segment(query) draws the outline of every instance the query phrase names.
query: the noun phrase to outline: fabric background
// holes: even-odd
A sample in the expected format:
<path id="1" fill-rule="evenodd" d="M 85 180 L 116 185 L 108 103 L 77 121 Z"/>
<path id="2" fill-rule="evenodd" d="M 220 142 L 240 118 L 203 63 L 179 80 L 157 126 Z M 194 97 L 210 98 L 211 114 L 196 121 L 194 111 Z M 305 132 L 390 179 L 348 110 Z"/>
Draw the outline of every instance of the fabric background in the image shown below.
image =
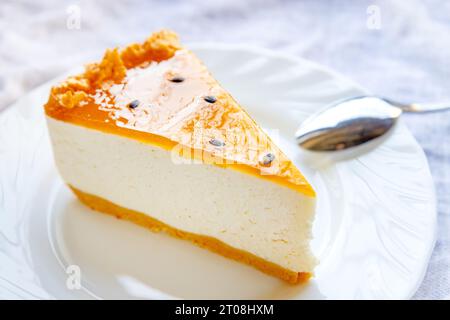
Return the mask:
<path id="1" fill-rule="evenodd" d="M 197 1 L 121 1 L 1 0 L 0 5 L 0 111 L 34 87 L 77 65 L 99 58 L 105 48 L 123 45 L 131 41 L 142 41 L 151 32 L 161 28 L 169 28 L 179 33 L 184 42 L 210 41 L 251 44 L 287 52 L 309 59 L 333 68 L 370 89 L 374 93 L 408 101 L 450 101 L 450 1 L 440 0 L 381 1 L 317 0 L 244 1 L 240 0 Z M 406 116 L 406 122 L 428 156 L 438 195 L 439 226 L 437 243 L 424 281 L 414 298 L 419 299 L 450 299 L 450 112 L 439 114 Z M 79 28 L 76 19 L 79 15 Z"/>

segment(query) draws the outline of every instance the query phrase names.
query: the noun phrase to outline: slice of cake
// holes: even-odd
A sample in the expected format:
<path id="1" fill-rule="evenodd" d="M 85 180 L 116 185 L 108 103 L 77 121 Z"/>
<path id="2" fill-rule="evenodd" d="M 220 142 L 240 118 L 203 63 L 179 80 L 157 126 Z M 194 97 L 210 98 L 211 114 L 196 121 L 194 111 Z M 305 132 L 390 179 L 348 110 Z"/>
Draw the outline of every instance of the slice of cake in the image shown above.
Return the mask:
<path id="1" fill-rule="evenodd" d="M 45 110 L 57 166 L 62 177 L 82 202 L 93 209 L 130 221 L 155 231 L 163 231 L 182 239 L 190 240 L 200 246 L 225 256 L 251 265 L 264 272 L 292 283 L 298 283 L 310 278 L 316 262 L 309 249 L 316 194 L 300 172 L 239 105 L 217 82 L 194 54 L 181 46 L 176 35 L 168 30 L 155 33 L 142 44 L 133 44 L 121 50 L 108 50 L 101 62 L 88 65 L 84 73 L 73 77 L 52 88 Z"/>

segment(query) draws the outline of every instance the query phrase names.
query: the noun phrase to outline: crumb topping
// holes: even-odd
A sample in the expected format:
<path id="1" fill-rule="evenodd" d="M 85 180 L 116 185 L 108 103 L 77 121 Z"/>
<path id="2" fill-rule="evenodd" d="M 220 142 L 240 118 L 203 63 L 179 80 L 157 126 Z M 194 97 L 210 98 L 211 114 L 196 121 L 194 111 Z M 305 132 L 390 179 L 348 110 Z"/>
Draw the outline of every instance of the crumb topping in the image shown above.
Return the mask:
<path id="1" fill-rule="evenodd" d="M 111 50 L 107 50 L 101 62 L 88 64 L 85 69 L 85 73 L 70 77 L 65 81 L 53 87 L 47 105 L 56 104 L 65 108 L 73 108 L 90 102 L 89 94 L 94 93 L 97 89 L 119 83 L 125 78 L 127 69 L 133 68 L 153 61 L 157 62 L 168 59 L 174 55 L 176 51 L 181 48 L 177 34 L 167 30 L 162 30 L 151 35 L 145 42 L 132 44 L 120 51 L 116 48 Z"/>

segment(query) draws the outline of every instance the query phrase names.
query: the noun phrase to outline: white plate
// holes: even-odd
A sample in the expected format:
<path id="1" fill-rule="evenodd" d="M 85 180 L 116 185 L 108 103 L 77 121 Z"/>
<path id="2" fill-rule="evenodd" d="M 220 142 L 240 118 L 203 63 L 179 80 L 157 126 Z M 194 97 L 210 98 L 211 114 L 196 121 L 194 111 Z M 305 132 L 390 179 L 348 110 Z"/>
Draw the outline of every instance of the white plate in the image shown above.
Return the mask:
<path id="1" fill-rule="evenodd" d="M 273 137 L 304 172 L 317 190 L 318 198 L 317 216 L 314 225 L 313 251 L 321 261 L 314 278 L 307 285 L 291 286 L 251 268 L 196 247 L 190 243 L 150 232 L 135 225 L 92 212 L 78 202 L 58 176 L 53 161 L 42 110 L 52 82 L 36 89 L 0 115 L 0 297 L 7 298 L 247 298 L 337 299 L 350 298 L 410 298 L 423 278 L 434 243 L 436 214 L 433 185 L 424 153 L 404 125 L 400 124 L 392 135 L 374 151 L 350 160 L 335 162 L 305 156 L 294 144 L 293 134 L 297 126 L 309 114 L 335 100 L 363 93 L 362 89 L 337 74 L 309 62 L 260 49 L 238 46 L 209 44 L 194 46 L 196 52 L 219 80 Z M 81 290 L 69 285 L 77 271 L 71 265 L 79 266 L 81 274 Z"/>

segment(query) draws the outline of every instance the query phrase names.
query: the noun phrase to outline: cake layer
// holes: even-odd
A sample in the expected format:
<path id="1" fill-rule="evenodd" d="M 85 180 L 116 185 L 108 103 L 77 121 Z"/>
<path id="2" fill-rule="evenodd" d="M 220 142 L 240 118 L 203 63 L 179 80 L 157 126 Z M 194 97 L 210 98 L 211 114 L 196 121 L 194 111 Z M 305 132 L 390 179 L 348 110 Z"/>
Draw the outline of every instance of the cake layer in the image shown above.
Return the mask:
<path id="1" fill-rule="evenodd" d="M 88 67 L 85 73 L 68 79 L 53 89 L 48 102 L 45 106 L 46 114 L 55 119 L 143 141 L 170 150 L 175 145 L 179 144 L 210 153 L 218 164 L 232 163 L 234 168 L 289 187 L 305 195 L 315 196 L 314 190 L 296 167 L 272 141 L 231 96 L 211 75 L 204 64 L 191 51 L 174 46 L 178 50 L 170 50 L 166 59 L 155 61 L 150 58 L 154 56 L 149 54 L 147 62 L 131 68 L 125 68 L 127 60 L 123 56 L 127 49 L 120 54 L 118 50 L 108 51 L 100 64 L 95 64 Z M 156 39 L 173 39 L 164 33 Z M 156 41 L 153 35 L 148 45 Z M 261 170 L 270 174 L 260 175 Z"/>
<path id="2" fill-rule="evenodd" d="M 64 180 L 74 188 L 104 200 L 118 207 L 137 212 L 183 233 L 212 238 L 234 249 L 243 251 L 293 273 L 311 273 L 316 262 L 309 249 L 310 232 L 314 211 L 314 198 L 306 196 L 293 189 L 234 170 L 228 170 L 216 165 L 200 164 L 180 164 L 168 150 L 134 139 L 73 124 L 47 117 L 57 165 Z"/>

